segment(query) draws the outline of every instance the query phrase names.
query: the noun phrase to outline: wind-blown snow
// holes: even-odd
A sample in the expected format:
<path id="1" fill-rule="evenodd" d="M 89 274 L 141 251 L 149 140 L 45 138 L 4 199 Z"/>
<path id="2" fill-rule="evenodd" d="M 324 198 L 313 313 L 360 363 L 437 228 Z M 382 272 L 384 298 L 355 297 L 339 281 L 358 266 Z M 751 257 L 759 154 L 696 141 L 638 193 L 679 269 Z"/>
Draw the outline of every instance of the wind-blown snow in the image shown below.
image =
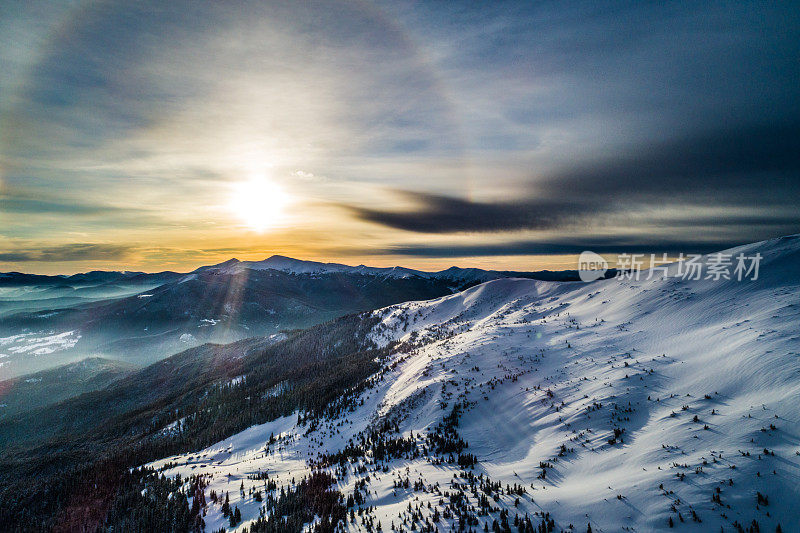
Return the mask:
<path id="1" fill-rule="evenodd" d="M 668 277 L 641 281 L 612 279 L 587 284 L 498 279 L 434 301 L 405 303 L 376 311 L 382 321 L 371 334 L 376 342 L 404 341 L 414 348 L 391 356 L 378 383 L 362 395 L 363 405 L 310 431 L 292 416 L 256 426 L 197 453 L 162 459 L 153 466 L 173 463 L 166 474 L 209 474 L 211 490 L 228 493 L 247 521 L 257 517 L 260 504 L 238 487 L 262 487 L 264 482 L 247 480 L 248 474 L 265 471 L 280 484 L 298 480 L 309 471 L 308 459 L 343 448 L 349 440 L 385 416 L 397 420 L 404 436 L 430 432 L 456 402 L 468 402 L 457 430 L 479 461 L 472 472 L 527 489 L 517 508 L 512 495 L 502 495 L 496 505 L 522 515 L 547 510 L 562 530 L 571 525 L 583 532 L 589 522 L 595 531 L 646 531 L 667 529 L 670 516 L 678 527 L 694 531 L 728 531 L 736 520 L 746 527 L 756 518 L 764 531 L 793 530 L 800 519 L 800 408 L 800 237 L 794 236 L 743 246 L 733 251 L 763 255 L 758 280 L 682 280 L 671 265 Z M 338 479 L 340 491 L 350 495 L 357 480 L 370 476 L 366 506 L 373 506 L 385 532 L 391 523 L 409 530 L 408 503 L 419 504 L 427 518 L 442 498 L 432 490 L 414 491 L 393 486 L 398 476 L 448 489 L 461 468 L 454 464 L 434 464 L 425 457 L 392 461 L 388 472 L 357 473 L 354 468 Z M 211 505 L 205 520 L 209 531 L 228 526 L 216 505 Z M 757 491 L 769 497 L 769 505 L 757 505 Z M 441 520 L 438 529 L 448 530 L 453 521 Z M 279 439 L 264 452 L 271 434 Z M 489 527 L 496 514 L 481 518 Z"/>
<path id="2" fill-rule="evenodd" d="M 71 348 L 80 340 L 81 336 L 77 331 L 67 331 L 59 334 L 52 333 L 48 334 L 40 333 L 24 333 L 0 338 L 0 345 L 8 352 L 14 354 L 21 354 L 44 355 Z"/>

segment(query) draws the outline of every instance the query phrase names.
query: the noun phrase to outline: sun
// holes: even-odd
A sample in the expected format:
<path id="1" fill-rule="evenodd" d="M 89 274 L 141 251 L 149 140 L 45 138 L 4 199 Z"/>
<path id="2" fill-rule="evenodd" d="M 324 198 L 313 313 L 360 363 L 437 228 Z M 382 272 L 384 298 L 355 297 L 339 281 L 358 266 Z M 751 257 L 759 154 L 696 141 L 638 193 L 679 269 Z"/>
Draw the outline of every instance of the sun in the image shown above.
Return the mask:
<path id="1" fill-rule="evenodd" d="M 267 179 L 252 179 L 247 181 L 239 182 L 233 186 L 228 206 L 232 213 L 238 218 L 249 228 L 254 231 L 263 232 L 280 225 L 285 219 L 287 208 L 290 202 L 290 197 L 279 185 Z"/>

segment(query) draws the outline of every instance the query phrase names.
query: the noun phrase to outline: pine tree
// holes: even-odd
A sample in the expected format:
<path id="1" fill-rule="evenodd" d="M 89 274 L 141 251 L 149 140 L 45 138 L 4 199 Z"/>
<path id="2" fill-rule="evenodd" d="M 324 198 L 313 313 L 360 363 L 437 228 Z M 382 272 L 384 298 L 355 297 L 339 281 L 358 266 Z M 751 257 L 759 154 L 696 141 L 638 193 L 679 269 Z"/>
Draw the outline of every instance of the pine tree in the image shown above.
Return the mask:
<path id="1" fill-rule="evenodd" d="M 222 506 L 221 511 L 224 517 L 228 518 L 231 512 L 229 504 L 229 494 L 226 492 L 225 500 Z"/>

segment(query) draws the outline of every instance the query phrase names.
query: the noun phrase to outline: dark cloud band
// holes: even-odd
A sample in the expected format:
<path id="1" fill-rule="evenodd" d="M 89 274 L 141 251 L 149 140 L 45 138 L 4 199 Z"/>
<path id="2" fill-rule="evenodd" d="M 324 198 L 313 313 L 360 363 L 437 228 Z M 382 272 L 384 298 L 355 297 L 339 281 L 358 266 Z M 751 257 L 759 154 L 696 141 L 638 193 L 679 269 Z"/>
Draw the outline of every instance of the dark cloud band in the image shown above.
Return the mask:
<path id="1" fill-rule="evenodd" d="M 0 253 L 0 262 L 60 262 L 106 260 L 120 260 L 129 258 L 135 250 L 133 246 L 109 244 L 81 243 L 76 243 L 47 248 L 27 249 L 21 249 Z"/>
<path id="2" fill-rule="evenodd" d="M 711 253 L 733 247 L 742 243 L 735 241 L 724 241 L 704 242 L 688 240 L 663 240 L 648 238 L 637 240 L 625 240 L 613 238 L 589 238 L 570 242 L 548 242 L 525 240 L 501 243 L 466 245 L 400 245 L 389 248 L 385 253 L 389 255 L 397 255 L 413 257 L 453 258 L 464 257 L 515 256 L 556 255 L 575 255 L 587 250 L 602 254 L 639 253 L 674 254 Z"/>
<path id="3" fill-rule="evenodd" d="M 604 218 L 642 210 L 652 211 L 654 221 L 666 219 L 665 207 L 673 208 L 676 203 L 686 208 L 709 206 L 732 209 L 745 207 L 759 211 L 765 225 L 781 225 L 783 230 L 800 229 L 800 215 L 775 217 L 774 210 L 790 210 L 800 202 L 800 120 L 770 125 L 753 125 L 723 129 L 707 134 L 654 145 L 643 146 L 609 159 L 576 166 L 531 183 L 528 199 L 494 203 L 476 202 L 453 197 L 405 191 L 404 196 L 417 204 L 418 208 L 401 211 L 390 211 L 359 207 L 348 207 L 357 218 L 397 229 L 425 233 L 489 232 L 525 230 L 561 229 L 579 226 L 601 228 Z M 712 218 L 700 210 L 685 210 L 691 214 L 678 215 L 677 226 L 704 223 L 709 231 L 734 224 L 752 225 L 753 213 Z"/>

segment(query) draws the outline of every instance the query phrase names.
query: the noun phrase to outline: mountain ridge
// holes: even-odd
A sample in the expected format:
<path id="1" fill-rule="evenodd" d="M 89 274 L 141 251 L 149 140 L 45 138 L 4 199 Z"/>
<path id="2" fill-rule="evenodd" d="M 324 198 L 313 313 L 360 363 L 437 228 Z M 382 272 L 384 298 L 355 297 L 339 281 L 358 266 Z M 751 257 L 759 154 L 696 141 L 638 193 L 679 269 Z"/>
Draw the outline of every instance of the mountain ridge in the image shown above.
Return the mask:
<path id="1" fill-rule="evenodd" d="M 277 254 L 262 260 L 252 261 L 243 261 L 233 258 L 218 264 L 200 267 L 192 273 L 214 270 L 230 274 L 248 269 L 253 270 L 274 270 L 296 274 L 322 274 L 345 273 L 393 277 L 401 277 L 416 276 L 428 279 L 433 278 L 441 278 L 473 282 L 506 277 L 515 274 L 527 277 L 538 274 L 575 273 L 575 271 L 553 271 L 545 270 L 525 272 L 519 271 L 506 271 L 488 270 L 472 267 L 465 268 L 453 266 L 437 271 L 424 271 L 396 265 L 391 267 L 372 267 L 362 264 L 355 266 L 339 263 L 323 262 L 297 259 Z M 578 279 L 572 275 L 571 280 Z"/>
<path id="2" fill-rule="evenodd" d="M 251 339 L 230 346 L 204 345 L 155 364 L 102 390 L 1 424 L 2 438 L 31 442 L 0 459 L 9 489 L 1 491 L 0 518 L 21 516 L 18 502 L 49 502 L 53 484 L 47 477 L 29 488 L 24 476 L 65 460 L 65 469 L 86 462 L 80 483 L 69 479 L 57 490 L 75 529 L 87 525 L 81 514 L 91 504 L 111 527 L 136 518 L 138 511 L 160 512 L 178 497 L 189 521 L 201 516 L 208 529 L 286 530 L 279 522 L 285 515 L 304 524 L 358 512 L 348 529 L 384 527 L 457 529 L 460 523 L 475 530 L 530 520 L 541 530 L 607 530 L 644 530 L 735 531 L 756 522 L 762 530 L 789 529 L 799 518 L 793 504 L 800 491 L 794 472 L 800 468 L 797 361 L 800 345 L 795 326 L 800 318 L 800 237 L 790 236 L 727 250 L 763 256 L 758 279 L 683 279 L 674 263 L 664 277 L 607 279 L 591 283 L 565 283 L 515 278 L 494 280 L 430 300 L 406 302 L 340 318 L 275 340 Z M 302 507 L 275 513 L 283 494 L 293 494 L 321 472 L 332 476 L 329 496 L 341 504 L 318 514 Z M 118 447 L 122 482 L 92 460 L 94 454 L 113 454 Z M 211 496 L 228 494 L 231 511 L 238 509 L 243 522 L 233 527 L 222 500 Z M 170 490 L 152 492 L 159 480 L 169 480 Z M 98 482 L 106 490 L 105 503 L 96 501 Z M 117 494 L 127 494 L 104 515 Z"/>
<path id="3" fill-rule="evenodd" d="M 257 524 L 260 504 L 248 495 L 260 485 L 249 477 L 265 471 L 278 488 L 290 489 L 293 480 L 321 467 L 336 477 L 336 490 L 366 507 L 362 523 L 424 526 L 438 521 L 438 528 L 457 528 L 460 520 L 481 529 L 504 517 L 544 517 L 562 531 L 588 522 L 594 530 L 668 530 L 675 524 L 688 531 L 732 530 L 757 523 L 765 531 L 798 523 L 794 501 L 800 492 L 794 473 L 800 466 L 800 444 L 795 435 L 800 419 L 794 405 L 800 389 L 796 367 L 800 343 L 794 327 L 800 318 L 800 237 L 790 236 L 722 251 L 762 255 L 761 272 L 757 279 L 685 279 L 673 263 L 664 277 L 604 280 L 588 284 L 567 284 L 525 279 L 497 279 L 434 300 L 396 304 L 370 314 L 381 322 L 372 329 L 371 340 L 392 351 L 366 389 L 349 400 L 343 413 L 305 419 L 302 412 L 250 428 L 208 447 L 149 463 L 167 476 L 204 472 L 217 494 L 228 493 L 246 523 Z M 218 504 L 209 504 L 205 520 L 212 529 L 229 526 Z M 478 484 L 491 496 L 484 504 Z"/>
<path id="4" fill-rule="evenodd" d="M 372 309 L 393 303 L 438 297 L 490 279 L 508 276 L 522 276 L 573 281 L 579 279 L 575 271 L 518 273 L 452 268 L 439 272 L 429 273 L 398 267 L 381 268 L 306 261 L 276 255 L 262 261 L 250 262 L 233 259 L 183 274 L 168 272 L 150 274 L 95 271 L 66 277 L 46 278 L 47 282 L 14 286 L 14 281 L 7 281 L 6 299 L 0 299 L 0 378 L 20 375 L 93 355 L 124 359 L 144 364 L 205 342 L 225 343 L 253 336 L 274 334 L 283 329 L 305 328 L 346 314 Z M 31 357 L 46 354 L 48 358 Z"/>

